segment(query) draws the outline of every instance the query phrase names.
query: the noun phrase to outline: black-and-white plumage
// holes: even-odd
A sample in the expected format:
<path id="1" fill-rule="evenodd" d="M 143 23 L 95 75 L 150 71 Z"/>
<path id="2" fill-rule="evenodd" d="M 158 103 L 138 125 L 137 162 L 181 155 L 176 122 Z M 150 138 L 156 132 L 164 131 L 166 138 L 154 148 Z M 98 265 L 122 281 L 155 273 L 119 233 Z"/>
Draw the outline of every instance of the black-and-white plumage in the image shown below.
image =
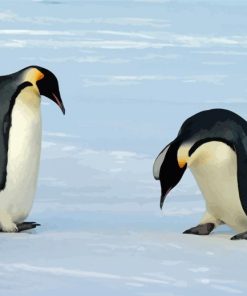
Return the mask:
<path id="1" fill-rule="evenodd" d="M 15 73 L 4 76 L 0 76 L 0 230 L 10 232 L 33 228 L 38 224 L 29 222 L 22 223 L 29 213 L 31 209 L 35 192 L 38 174 L 39 166 L 41 143 L 41 127 L 40 96 L 44 95 L 56 102 L 64 113 L 65 111 L 60 95 L 57 79 L 50 71 L 38 66 L 31 66 Z"/>
<path id="2" fill-rule="evenodd" d="M 186 120 L 183 124 L 175 140 L 170 143 L 166 147 L 157 157 L 153 167 L 154 177 L 160 180 L 161 186 L 161 195 L 160 206 L 162 207 L 166 196 L 171 189 L 179 182 L 188 166 L 192 172 L 201 190 L 206 202 L 206 211 L 199 225 L 185 231 L 185 233 L 200 234 L 208 234 L 218 225 L 224 223 L 237 230 L 243 232 L 232 239 L 247 238 L 247 205 L 247 122 L 242 118 L 236 114 L 230 111 L 222 109 L 213 109 L 198 113 Z"/>

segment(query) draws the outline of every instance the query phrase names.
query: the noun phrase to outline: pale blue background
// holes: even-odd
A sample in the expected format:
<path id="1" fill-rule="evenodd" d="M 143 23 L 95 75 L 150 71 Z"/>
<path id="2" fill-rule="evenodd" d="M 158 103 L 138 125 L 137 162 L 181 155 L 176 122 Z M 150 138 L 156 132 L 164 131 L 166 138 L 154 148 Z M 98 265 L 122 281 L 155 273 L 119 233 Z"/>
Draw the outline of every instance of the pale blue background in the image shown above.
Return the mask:
<path id="1" fill-rule="evenodd" d="M 42 228 L 28 234 L 2 234 L 0 248 L 0 292 L 5 295 L 37 295 L 66 295 L 70 293 L 88 295 L 199 295 L 246 294 L 246 242 L 232 242 L 228 240 L 234 232 L 226 227 L 218 230 L 209 237 L 194 237 L 182 235 L 182 231 L 197 224 L 204 209 L 203 200 L 198 189 L 189 173 L 169 196 L 164 208 L 164 216 L 159 210 L 159 184 L 152 179 L 152 164 L 155 157 L 166 144 L 175 137 L 182 122 L 189 116 L 199 111 L 216 107 L 228 108 L 247 118 L 247 66 L 247 2 L 238 0 L 232 1 L 211 0 L 199 1 L 176 0 L 54 1 L 1 1 L 0 3 L 0 39 L 1 75 L 11 73 L 29 65 L 36 64 L 47 68 L 54 72 L 58 78 L 66 112 L 65 118 L 56 105 L 44 98 L 42 102 L 43 124 L 43 145 L 38 192 L 30 219 L 42 223 Z"/>

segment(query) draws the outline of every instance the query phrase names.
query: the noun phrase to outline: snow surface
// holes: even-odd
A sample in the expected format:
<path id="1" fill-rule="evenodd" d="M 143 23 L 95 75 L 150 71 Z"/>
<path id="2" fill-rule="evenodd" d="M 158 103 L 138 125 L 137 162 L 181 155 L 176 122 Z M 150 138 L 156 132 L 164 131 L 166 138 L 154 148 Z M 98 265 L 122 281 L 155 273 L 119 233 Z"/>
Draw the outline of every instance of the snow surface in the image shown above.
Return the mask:
<path id="1" fill-rule="evenodd" d="M 0 2 L 0 33 L 1 75 L 11 73 L 31 64 L 37 64 L 52 70 L 58 77 L 66 112 L 65 118 L 55 105 L 45 98 L 42 102 L 43 128 L 42 158 L 38 190 L 33 209 L 28 220 L 39 222 L 42 226 L 33 231 L 15 234 L 1 234 L 0 253 L 0 295 L 115 295 L 171 296 L 198 295 L 218 295 L 247 294 L 246 270 L 247 246 L 246 241 L 229 241 L 234 231 L 223 225 L 209 236 L 201 237 L 181 234 L 184 230 L 196 225 L 204 212 L 204 201 L 190 173 L 186 173 L 182 181 L 167 197 L 162 213 L 159 209 L 160 184 L 152 179 L 152 167 L 154 158 L 176 134 L 181 123 L 189 116 L 201 110 L 217 107 L 228 108 L 247 118 L 246 78 L 247 8 L 245 1 L 201 0 L 148 0 L 84 1 L 13 0 Z"/>

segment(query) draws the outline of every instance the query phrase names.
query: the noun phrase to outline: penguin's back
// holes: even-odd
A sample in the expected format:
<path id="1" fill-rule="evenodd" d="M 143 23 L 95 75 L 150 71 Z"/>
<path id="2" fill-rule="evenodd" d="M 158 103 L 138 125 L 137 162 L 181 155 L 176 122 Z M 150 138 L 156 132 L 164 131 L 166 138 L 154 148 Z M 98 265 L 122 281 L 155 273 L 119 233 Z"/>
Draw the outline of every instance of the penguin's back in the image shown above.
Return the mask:
<path id="1" fill-rule="evenodd" d="M 182 125 L 179 132 L 178 136 L 182 135 L 184 141 L 193 138 L 198 139 L 210 137 L 221 138 L 232 142 L 237 141 L 240 136 L 247 136 L 247 122 L 241 117 L 237 114 L 229 110 L 223 109 L 210 109 L 198 113 L 188 118 Z"/>

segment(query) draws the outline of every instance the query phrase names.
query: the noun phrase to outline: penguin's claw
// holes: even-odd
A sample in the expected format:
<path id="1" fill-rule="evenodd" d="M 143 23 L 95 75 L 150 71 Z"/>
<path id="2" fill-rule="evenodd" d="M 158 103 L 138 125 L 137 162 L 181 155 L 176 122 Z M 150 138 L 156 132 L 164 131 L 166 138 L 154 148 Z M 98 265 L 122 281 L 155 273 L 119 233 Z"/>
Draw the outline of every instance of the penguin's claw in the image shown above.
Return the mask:
<path id="1" fill-rule="evenodd" d="M 247 231 L 243 232 L 232 237 L 231 236 L 231 240 L 246 240 L 247 238 Z"/>
<path id="2" fill-rule="evenodd" d="M 186 234 L 203 235 L 208 235 L 215 227 L 214 223 L 208 223 L 204 224 L 200 224 L 195 227 L 193 227 L 189 229 L 184 231 L 183 233 Z"/>
<path id="3" fill-rule="evenodd" d="M 19 232 L 32 229 L 38 227 L 36 226 L 40 226 L 41 225 L 35 222 L 22 222 L 24 223 L 17 224 L 17 232 Z"/>

